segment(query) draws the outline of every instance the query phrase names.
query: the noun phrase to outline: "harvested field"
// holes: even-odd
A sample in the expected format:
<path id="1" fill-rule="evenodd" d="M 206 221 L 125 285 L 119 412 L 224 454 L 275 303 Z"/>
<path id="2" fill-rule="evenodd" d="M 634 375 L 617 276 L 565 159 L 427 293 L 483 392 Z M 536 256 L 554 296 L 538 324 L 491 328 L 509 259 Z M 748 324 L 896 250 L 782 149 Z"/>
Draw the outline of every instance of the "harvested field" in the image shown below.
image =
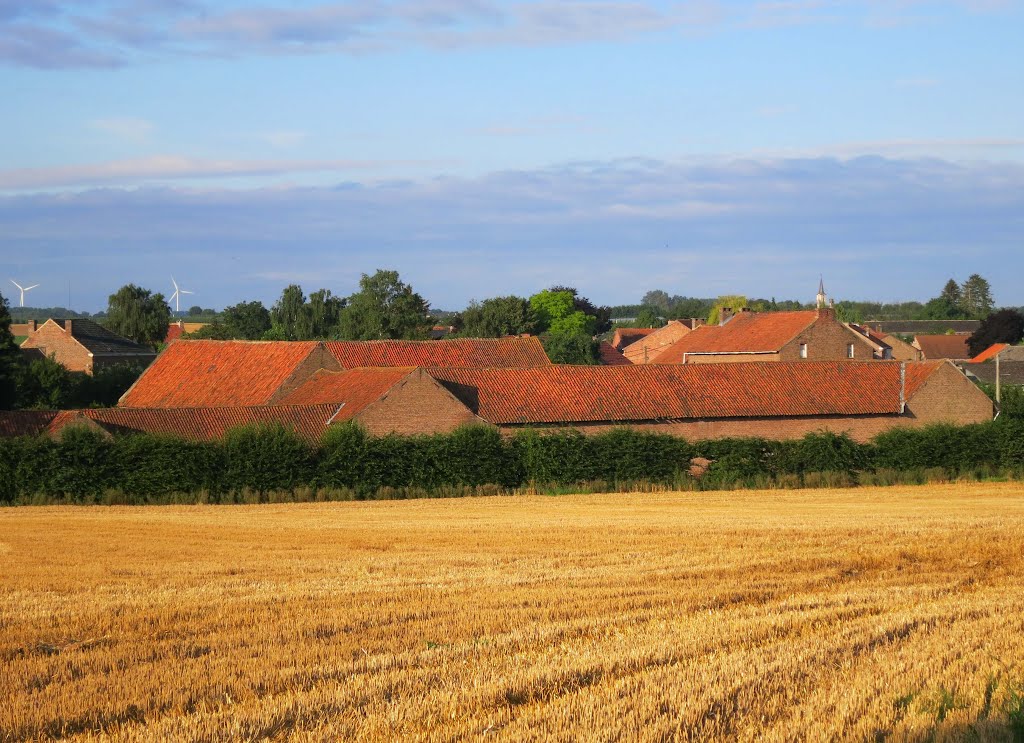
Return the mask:
<path id="1" fill-rule="evenodd" d="M 1024 731 L 1024 592 L 1024 487 L 1010 483 L 878 489 L 494 498 L 435 501 L 246 506 L 21 508 L 0 510 L 0 739 L 105 736 L 117 740 L 198 739 L 421 740 L 1011 740 Z"/>

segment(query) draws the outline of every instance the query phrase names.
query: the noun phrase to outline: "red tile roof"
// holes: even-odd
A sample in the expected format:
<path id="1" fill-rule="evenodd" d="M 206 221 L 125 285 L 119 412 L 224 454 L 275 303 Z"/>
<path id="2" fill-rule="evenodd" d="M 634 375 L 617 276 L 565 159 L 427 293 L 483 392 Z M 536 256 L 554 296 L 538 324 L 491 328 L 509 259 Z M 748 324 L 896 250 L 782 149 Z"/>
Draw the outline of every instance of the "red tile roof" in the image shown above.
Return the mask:
<path id="1" fill-rule="evenodd" d="M 282 384 L 318 344 L 314 342 L 287 342 L 178 340 L 165 349 L 120 400 L 121 407 L 144 408 L 249 406 L 266 404 Z"/>
<path id="2" fill-rule="evenodd" d="M 191 440 L 215 440 L 223 438 L 228 431 L 241 425 L 279 423 L 312 442 L 318 441 L 329 425 L 338 409 L 337 403 L 320 405 L 195 408 L 123 408 L 91 409 L 80 412 L 112 432 L 142 432 L 172 435 Z"/>
<path id="3" fill-rule="evenodd" d="M 759 362 L 740 364 L 597 366 L 559 366 L 522 370 L 472 369 L 434 369 L 428 371 L 485 420 L 497 424 L 613 422 L 714 418 L 891 414 L 900 413 L 900 363 L 879 361 L 844 362 Z M 908 400 L 941 363 L 907 364 L 905 396 Z"/>
<path id="4" fill-rule="evenodd" d="M 369 367 L 426 366 L 493 368 L 526 368 L 551 365 L 538 337 L 507 337 L 495 339 L 445 339 L 433 341 L 401 341 L 393 340 L 371 341 L 330 341 L 325 344 L 330 353 L 346 368 Z"/>
<path id="5" fill-rule="evenodd" d="M 35 410 L 9 411 L 0 411 L 0 437 L 10 437 L 36 435 L 44 431 L 58 413 L 54 411 L 39 411 Z"/>
<path id="6" fill-rule="evenodd" d="M 982 363 L 994 358 L 1011 344 L 1005 343 L 997 343 L 992 345 L 970 360 L 970 363 Z"/>
<path id="7" fill-rule="evenodd" d="M 169 324 L 163 343 L 169 344 L 173 341 L 179 339 L 182 335 L 184 331 L 184 327 L 176 323 Z"/>
<path id="8" fill-rule="evenodd" d="M 610 343 L 603 341 L 599 345 L 599 355 L 601 364 L 613 366 L 616 365 L 632 365 L 632 362 L 628 359 Z"/>
<path id="9" fill-rule="evenodd" d="M 969 335 L 965 334 L 955 335 L 919 335 L 914 337 L 914 345 L 920 349 L 926 360 L 950 359 L 955 360 L 965 360 L 970 358 L 968 343 Z"/>
<path id="10" fill-rule="evenodd" d="M 611 340 L 611 345 L 615 348 L 620 351 L 625 347 L 635 342 L 656 331 L 659 328 L 617 328 Z"/>
<path id="11" fill-rule="evenodd" d="M 634 364 L 648 363 L 665 349 L 692 332 L 688 324 L 677 320 L 670 320 L 665 326 L 656 329 L 648 335 L 630 344 L 622 349 L 623 354 Z"/>
<path id="12" fill-rule="evenodd" d="M 347 420 L 355 416 L 367 406 L 377 400 L 400 381 L 414 371 L 415 367 L 396 367 L 378 368 L 358 368 L 335 372 L 320 370 L 302 385 L 279 400 L 278 405 L 309 405 L 331 403 L 343 406 L 336 420 Z"/>
<path id="13" fill-rule="evenodd" d="M 807 311 L 754 313 L 744 312 L 735 315 L 723 325 L 700 326 L 683 337 L 652 360 L 655 364 L 678 364 L 683 362 L 684 354 L 695 353 L 776 353 L 818 319 L 818 312 Z"/>

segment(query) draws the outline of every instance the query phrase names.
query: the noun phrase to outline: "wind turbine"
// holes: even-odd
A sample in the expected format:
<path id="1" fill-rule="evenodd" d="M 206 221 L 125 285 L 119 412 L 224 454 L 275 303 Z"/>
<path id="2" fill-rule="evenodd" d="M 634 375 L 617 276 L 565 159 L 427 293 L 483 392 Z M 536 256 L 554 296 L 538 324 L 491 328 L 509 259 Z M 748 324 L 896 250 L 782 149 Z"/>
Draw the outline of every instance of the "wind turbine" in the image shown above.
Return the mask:
<path id="1" fill-rule="evenodd" d="M 34 285 L 26 287 L 22 287 L 22 286 L 12 279 L 11 282 L 13 284 L 20 290 L 20 306 L 24 308 L 24 303 L 25 293 L 30 290 L 36 288 L 41 285 Z"/>
<path id="2" fill-rule="evenodd" d="M 172 275 L 172 284 L 174 285 L 175 291 L 171 297 L 175 302 L 175 310 L 176 314 L 180 313 L 180 296 L 184 294 L 194 294 L 194 292 L 180 289 Z"/>

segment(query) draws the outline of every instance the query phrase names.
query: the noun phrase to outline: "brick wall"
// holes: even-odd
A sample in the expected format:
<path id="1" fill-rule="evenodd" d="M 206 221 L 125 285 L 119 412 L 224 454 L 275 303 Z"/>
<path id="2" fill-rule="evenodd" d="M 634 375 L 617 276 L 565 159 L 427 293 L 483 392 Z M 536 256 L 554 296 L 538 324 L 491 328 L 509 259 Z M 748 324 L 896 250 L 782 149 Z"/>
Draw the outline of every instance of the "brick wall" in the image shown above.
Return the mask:
<path id="1" fill-rule="evenodd" d="M 917 361 L 921 360 L 922 356 L 921 352 L 905 341 L 893 335 L 887 335 L 883 339 L 892 349 L 892 359 L 900 361 Z"/>
<path id="2" fill-rule="evenodd" d="M 79 343 L 66 332 L 63 327 L 52 321 L 48 321 L 22 343 L 21 349 L 46 356 L 54 355 L 57 361 L 70 370 L 92 374 L 93 369 L 93 360 L 86 348 Z"/>
<path id="3" fill-rule="evenodd" d="M 907 416 L 913 420 L 916 425 L 926 425 L 930 423 L 945 422 L 961 425 L 991 420 L 994 414 L 994 406 L 990 398 L 951 363 L 942 363 L 911 399 L 907 401 Z"/>
<path id="4" fill-rule="evenodd" d="M 485 423 L 451 393 L 421 369 L 418 369 L 393 388 L 383 397 L 363 410 L 356 418 L 373 435 L 396 433 L 405 435 L 449 432 L 462 425 L 473 423 Z"/>
<path id="5" fill-rule="evenodd" d="M 326 348 L 323 344 L 317 344 L 271 397 L 267 404 L 275 404 L 309 380 L 314 373 L 322 369 L 335 372 L 341 371 L 342 367 L 338 361 Z"/>
<path id="6" fill-rule="evenodd" d="M 645 337 L 625 347 L 622 351 L 623 355 L 634 364 L 643 364 L 647 363 L 669 346 L 690 332 L 690 328 L 678 321 L 674 320 L 668 322 L 665 326 Z"/>
<path id="7" fill-rule="evenodd" d="M 873 358 L 870 348 L 866 346 L 858 335 L 836 319 L 833 310 L 829 308 L 819 309 L 819 318 L 780 350 L 778 360 L 787 361 L 801 361 L 800 348 L 801 344 L 807 344 L 807 360 L 835 361 L 848 359 L 848 345 L 854 344 L 854 360 L 869 360 Z"/>

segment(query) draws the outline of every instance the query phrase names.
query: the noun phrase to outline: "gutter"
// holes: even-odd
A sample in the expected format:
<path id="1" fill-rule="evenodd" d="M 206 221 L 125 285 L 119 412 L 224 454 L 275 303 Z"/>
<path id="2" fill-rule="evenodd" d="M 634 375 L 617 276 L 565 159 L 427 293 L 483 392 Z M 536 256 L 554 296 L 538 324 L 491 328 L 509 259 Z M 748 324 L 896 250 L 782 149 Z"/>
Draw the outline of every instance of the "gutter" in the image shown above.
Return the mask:
<path id="1" fill-rule="evenodd" d="M 342 402 L 339 406 L 337 410 L 331 416 L 326 423 L 325 426 L 329 427 L 334 421 L 339 414 L 340 414 L 346 403 Z"/>

